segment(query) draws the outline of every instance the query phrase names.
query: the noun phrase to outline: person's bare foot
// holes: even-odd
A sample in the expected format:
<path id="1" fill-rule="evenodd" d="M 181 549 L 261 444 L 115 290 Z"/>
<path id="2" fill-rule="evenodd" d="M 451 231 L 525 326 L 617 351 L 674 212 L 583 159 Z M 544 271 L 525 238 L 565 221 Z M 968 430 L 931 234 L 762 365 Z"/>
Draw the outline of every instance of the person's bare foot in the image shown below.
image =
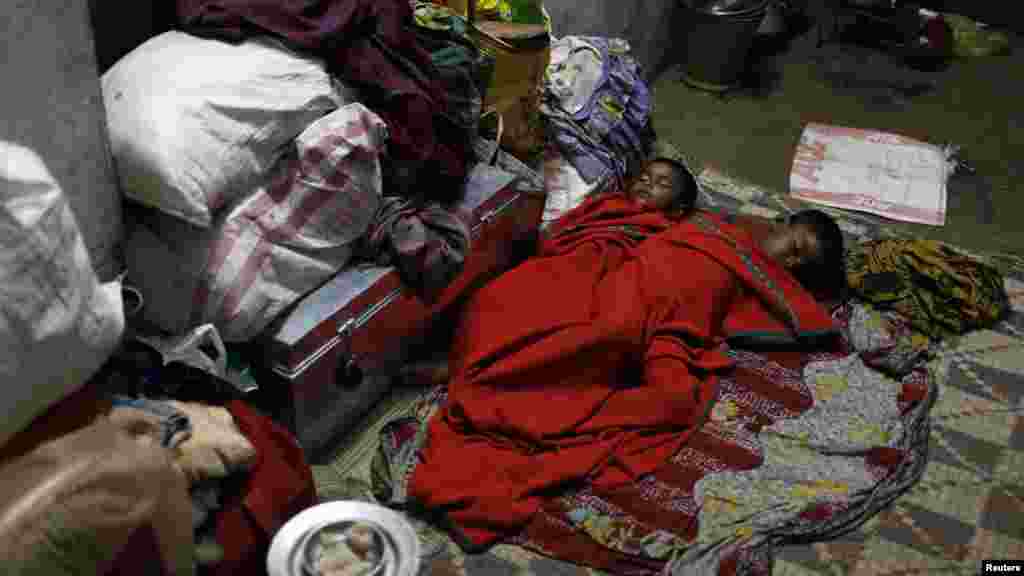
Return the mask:
<path id="1" fill-rule="evenodd" d="M 408 385 L 431 386 L 442 384 L 447 382 L 449 378 L 448 362 L 440 361 L 431 361 L 406 364 L 401 369 L 399 373 L 399 377 L 402 383 Z"/>

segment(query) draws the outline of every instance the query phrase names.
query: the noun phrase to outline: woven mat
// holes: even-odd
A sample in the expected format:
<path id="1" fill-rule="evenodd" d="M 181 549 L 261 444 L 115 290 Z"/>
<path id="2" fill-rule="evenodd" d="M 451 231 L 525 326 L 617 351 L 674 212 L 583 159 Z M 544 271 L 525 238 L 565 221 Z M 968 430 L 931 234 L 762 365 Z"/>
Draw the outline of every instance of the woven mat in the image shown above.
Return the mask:
<path id="1" fill-rule="evenodd" d="M 874 576 L 916 574 L 978 574 L 982 559 L 1024 559 L 1024 259 L 1005 254 L 973 254 L 998 267 L 1005 274 L 1015 312 L 993 330 L 978 331 L 946 344 L 934 362 L 942 378 L 939 398 L 932 411 L 931 460 L 925 476 L 913 490 L 856 531 L 839 540 L 785 549 L 776 557 L 774 575 L 862 574 Z M 321 499 L 369 499 L 370 465 L 377 446 L 378 432 L 385 423 L 407 411 L 422 390 L 394 389 L 336 451 L 328 465 L 313 467 Z M 424 573 L 436 576 L 543 576 L 594 575 L 598 572 L 558 561 L 512 545 L 500 545 L 483 554 L 467 555 L 443 535 L 425 528 L 420 533 L 432 555 L 424 561 Z M 787 197 L 773 195 L 707 167 L 699 176 L 704 206 L 769 217 L 798 210 L 806 205 Z M 851 242 L 895 236 L 879 217 L 825 209 L 837 217 Z"/>

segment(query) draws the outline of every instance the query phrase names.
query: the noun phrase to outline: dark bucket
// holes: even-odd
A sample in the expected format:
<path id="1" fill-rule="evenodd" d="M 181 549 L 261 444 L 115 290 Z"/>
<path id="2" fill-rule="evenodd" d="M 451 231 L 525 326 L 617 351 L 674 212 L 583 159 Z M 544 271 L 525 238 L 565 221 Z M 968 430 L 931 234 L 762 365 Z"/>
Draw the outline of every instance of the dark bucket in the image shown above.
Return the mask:
<path id="1" fill-rule="evenodd" d="M 686 37 L 685 48 L 684 81 L 694 87 L 714 91 L 725 91 L 739 84 L 745 71 L 749 54 L 757 31 L 765 17 L 769 4 L 774 0 L 681 0 Z"/>

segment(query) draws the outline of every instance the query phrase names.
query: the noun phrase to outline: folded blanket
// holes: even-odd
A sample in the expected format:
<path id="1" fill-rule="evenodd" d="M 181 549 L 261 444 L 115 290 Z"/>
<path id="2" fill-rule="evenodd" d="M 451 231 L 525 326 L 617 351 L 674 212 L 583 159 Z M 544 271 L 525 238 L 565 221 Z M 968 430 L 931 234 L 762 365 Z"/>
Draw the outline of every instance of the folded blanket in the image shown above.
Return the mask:
<path id="1" fill-rule="evenodd" d="M 707 214 L 646 239 L 614 270 L 601 264 L 565 269 L 546 257 L 531 260 L 487 285 L 467 303 L 452 350 L 448 404 L 432 418 L 420 463 L 413 472 L 408 496 L 427 508 L 445 511 L 468 547 L 484 546 L 521 529 L 551 496 L 578 482 L 606 488 L 628 484 L 658 467 L 680 449 L 703 421 L 718 391 L 718 373 L 732 364 L 722 347 L 727 338 L 791 343 L 804 336 L 833 333 L 833 321 L 781 266 L 765 257 L 745 235 Z M 576 245 L 601 255 L 599 240 Z M 523 293 L 538 294 L 543 298 L 522 299 Z"/>

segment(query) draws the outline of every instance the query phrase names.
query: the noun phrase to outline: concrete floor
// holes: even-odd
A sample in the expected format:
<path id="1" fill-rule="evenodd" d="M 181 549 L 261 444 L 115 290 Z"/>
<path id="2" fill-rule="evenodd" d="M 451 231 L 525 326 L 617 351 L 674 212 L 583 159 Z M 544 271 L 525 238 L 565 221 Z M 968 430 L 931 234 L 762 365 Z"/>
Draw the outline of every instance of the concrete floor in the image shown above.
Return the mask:
<path id="1" fill-rule="evenodd" d="M 1024 148 L 1024 42 L 1015 36 L 1013 54 L 958 61 L 945 71 L 934 73 L 913 72 L 885 53 L 848 44 L 818 44 L 814 31 L 799 36 L 783 47 L 757 47 L 751 61 L 750 88 L 721 96 L 690 88 L 680 81 L 682 66 L 672 66 L 656 80 L 654 117 L 659 136 L 669 138 L 701 164 L 707 163 L 768 189 L 786 193 L 793 150 L 805 123 L 812 121 L 895 132 L 937 144 L 951 143 L 961 146 L 978 173 L 950 180 L 947 223 L 942 227 L 903 225 L 918 235 L 957 243 L 969 248 L 1024 253 L 1024 169 L 1020 156 Z M 680 53 L 677 61 L 685 62 L 685 53 Z"/>

